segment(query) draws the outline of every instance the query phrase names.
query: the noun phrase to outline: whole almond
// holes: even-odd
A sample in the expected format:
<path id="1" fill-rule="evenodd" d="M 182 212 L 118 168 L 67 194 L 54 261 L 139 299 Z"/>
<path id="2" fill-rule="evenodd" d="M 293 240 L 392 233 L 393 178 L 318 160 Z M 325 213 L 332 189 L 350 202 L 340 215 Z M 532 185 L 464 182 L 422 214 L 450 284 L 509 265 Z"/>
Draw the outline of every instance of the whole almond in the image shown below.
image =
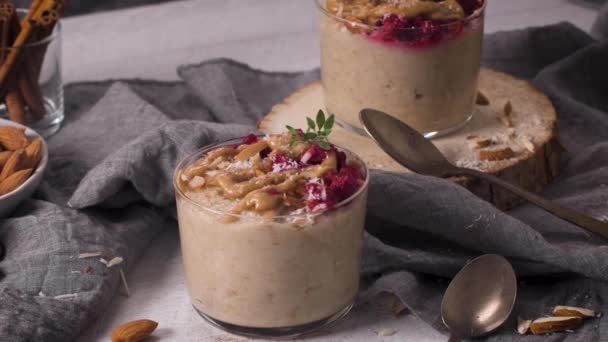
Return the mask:
<path id="1" fill-rule="evenodd" d="M 24 170 L 18 171 L 14 173 L 10 176 L 4 180 L 0 182 L 0 196 L 11 192 L 16 189 L 20 186 L 32 175 L 33 169 L 26 169 Z"/>
<path id="2" fill-rule="evenodd" d="M 1 152 L 0 153 L 0 169 L 2 169 L 10 157 L 13 153 L 12 151 L 3 151 Z"/>
<path id="3" fill-rule="evenodd" d="M 585 308 L 559 305 L 553 308 L 552 314 L 555 316 L 576 316 L 586 318 L 593 317 L 597 316 L 596 315 L 595 311 Z"/>
<path id="4" fill-rule="evenodd" d="M 158 325 L 158 323 L 151 320 L 143 319 L 145 320 L 138 320 L 125 323 L 120 325 L 113 330 L 111 336 L 112 342 L 138 342 L 151 335 Z"/>
<path id="5" fill-rule="evenodd" d="M 40 161 L 42 157 L 42 142 L 40 138 L 35 138 L 25 149 L 25 158 L 23 164 L 23 168 L 36 168 Z"/>
<path id="6" fill-rule="evenodd" d="M 545 317 L 534 320 L 530 325 L 530 331 L 535 335 L 551 333 L 556 332 L 561 332 L 569 330 L 573 330 L 579 328 L 583 323 L 582 317 L 574 316 L 568 317 Z"/>
<path id="7" fill-rule="evenodd" d="M 16 172 L 24 168 L 22 167 L 25 154 L 25 152 L 22 148 L 13 152 L 6 162 L 0 173 L 0 181 L 4 180 Z"/>
<path id="8" fill-rule="evenodd" d="M 24 148 L 28 145 L 29 142 L 27 137 L 25 134 L 25 129 L 8 126 L 0 127 L 0 145 L 7 150 L 13 151 Z"/>
<path id="9" fill-rule="evenodd" d="M 240 161 L 245 161 L 257 154 L 268 147 L 268 143 L 265 141 L 259 141 L 261 142 L 254 143 L 246 147 L 234 157 L 235 160 Z"/>
<path id="10" fill-rule="evenodd" d="M 519 334 L 524 335 L 528 333 L 530 329 L 530 326 L 532 322 L 532 320 L 524 320 L 520 318 L 518 318 L 517 330 Z"/>

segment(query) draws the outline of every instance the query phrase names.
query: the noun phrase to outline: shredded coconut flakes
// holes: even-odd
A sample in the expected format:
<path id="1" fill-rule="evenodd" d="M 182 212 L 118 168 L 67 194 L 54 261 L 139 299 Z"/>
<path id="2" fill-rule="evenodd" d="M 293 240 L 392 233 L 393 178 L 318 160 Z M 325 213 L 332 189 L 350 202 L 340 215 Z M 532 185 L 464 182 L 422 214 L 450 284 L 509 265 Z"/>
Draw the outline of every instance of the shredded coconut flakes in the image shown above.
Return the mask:
<path id="1" fill-rule="evenodd" d="M 59 295 L 52 297 L 55 299 L 68 299 L 75 298 L 79 295 L 76 293 L 70 293 L 72 294 L 67 294 Z"/>
<path id="2" fill-rule="evenodd" d="M 86 252 L 84 253 L 80 253 L 78 257 L 79 259 L 83 259 L 95 257 L 101 256 L 103 254 L 100 252 Z"/>
<path id="3" fill-rule="evenodd" d="M 377 330 L 377 335 L 381 337 L 386 337 L 395 335 L 396 331 L 392 329 L 390 329 L 384 328 L 386 329 L 382 329 L 378 331 Z"/>
<path id="4" fill-rule="evenodd" d="M 120 274 L 121 280 L 125 289 L 126 295 L 128 297 L 130 296 L 130 292 L 126 279 L 125 275 L 121 267 L 120 272 Z"/>
<path id="5" fill-rule="evenodd" d="M 250 160 L 245 160 L 247 161 L 237 161 L 232 163 L 226 168 L 227 170 L 238 169 L 247 169 L 252 167 L 252 164 Z"/>
<path id="6" fill-rule="evenodd" d="M 110 260 L 110 261 L 106 263 L 106 267 L 110 268 L 117 265 L 121 264 L 124 260 L 122 257 L 114 257 L 114 258 Z"/>

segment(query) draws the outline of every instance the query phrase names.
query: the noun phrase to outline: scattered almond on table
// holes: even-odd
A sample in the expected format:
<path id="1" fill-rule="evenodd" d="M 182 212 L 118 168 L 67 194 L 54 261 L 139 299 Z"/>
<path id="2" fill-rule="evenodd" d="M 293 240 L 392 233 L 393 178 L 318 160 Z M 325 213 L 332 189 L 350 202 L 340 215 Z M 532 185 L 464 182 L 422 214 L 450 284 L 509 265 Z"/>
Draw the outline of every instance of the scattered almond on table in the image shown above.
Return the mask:
<path id="1" fill-rule="evenodd" d="M 387 337 L 392 336 L 396 334 L 396 331 L 392 329 L 384 328 L 376 332 L 376 334 L 380 337 Z"/>
<path id="2" fill-rule="evenodd" d="M 556 306 L 551 313 L 555 316 L 576 316 L 585 318 L 596 317 L 596 313 L 592 310 L 584 308 L 575 307 L 567 306 Z"/>
<path id="3" fill-rule="evenodd" d="M 569 317 L 566 316 L 562 317 L 544 317 L 533 320 L 530 326 L 530 331 L 535 335 L 557 332 L 561 332 L 565 331 L 578 329 L 582 325 L 583 321 L 581 317 L 575 316 L 571 316 Z"/>
<path id="4" fill-rule="evenodd" d="M 400 298 L 394 294 L 389 292 L 383 291 L 376 295 L 374 299 L 374 305 L 383 311 L 387 311 L 391 313 L 396 317 L 399 317 L 409 312 L 409 310 L 406 305 L 402 302 Z"/>
<path id="5" fill-rule="evenodd" d="M 124 323 L 120 325 L 113 330 L 111 334 L 111 338 L 112 342 L 137 342 L 143 340 L 151 335 L 158 325 L 158 323 L 154 321 L 146 319 L 137 320 Z"/>
<path id="6" fill-rule="evenodd" d="M 26 137 L 24 128 L 19 128 L 8 126 L 0 127 L 0 146 L 3 150 L 0 154 L 0 196 L 9 193 L 21 186 L 33 173 L 42 158 L 42 150 L 43 146 L 40 138 L 36 138 L 31 141 Z"/>
<path id="7" fill-rule="evenodd" d="M 571 331 L 580 328 L 583 324 L 584 320 L 590 318 L 598 317 L 601 316 L 592 310 L 584 308 L 559 305 L 552 310 L 553 316 L 543 317 L 532 320 L 528 320 L 518 319 L 517 331 L 523 335 L 529 332 L 536 335 L 558 332 L 562 332 Z"/>
<path id="8" fill-rule="evenodd" d="M 518 321 L 517 330 L 519 334 L 524 335 L 528 333 L 529 331 L 532 320 L 523 320 L 525 319 L 518 318 Z"/>

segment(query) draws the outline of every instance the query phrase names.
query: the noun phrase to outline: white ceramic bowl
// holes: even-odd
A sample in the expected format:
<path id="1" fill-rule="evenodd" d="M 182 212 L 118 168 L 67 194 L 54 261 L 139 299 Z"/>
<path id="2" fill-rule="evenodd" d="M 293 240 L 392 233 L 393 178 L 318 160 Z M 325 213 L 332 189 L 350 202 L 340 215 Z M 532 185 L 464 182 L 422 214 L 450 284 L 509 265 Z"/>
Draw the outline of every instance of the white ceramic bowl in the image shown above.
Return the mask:
<path id="1" fill-rule="evenodd" d="M 25 126 L 4 119 L 0 119 L 0 126 L 10 126 L 27 129 L 25 132 L 30 140 L 39 137 L 42 142 L 42 158 L 34 173 L 30 176 L 28 180 L 16 189 L 7 194 L 0 196 L 0 217 L 5 217 L 12 213 L 22 201 L 32 196 L 32 195 L 39 185 L 43 177 L 43 175 L 48 163 L 48 149 L 45 140 L 37 133 L 33 130 Z"/>

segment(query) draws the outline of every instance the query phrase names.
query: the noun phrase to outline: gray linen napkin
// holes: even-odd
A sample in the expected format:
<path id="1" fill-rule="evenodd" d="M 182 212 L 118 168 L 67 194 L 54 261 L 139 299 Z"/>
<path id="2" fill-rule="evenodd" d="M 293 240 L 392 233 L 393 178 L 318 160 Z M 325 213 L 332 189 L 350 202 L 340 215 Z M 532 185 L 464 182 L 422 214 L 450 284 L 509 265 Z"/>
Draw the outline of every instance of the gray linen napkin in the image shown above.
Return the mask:
<path id="1" fill-rule="evenodd" d="M 119 286 L 119 269 L 129 270 L 148 243 L 162 228 L 175 229 L 171 178 L 176 161 L 200 146 L 245 134 L 255 129 L 254 123 L 285 95 L 319 76 L 317 70 L 303 73 L 265 73 L 228 60 L 215 60 L 178 69 L 183 82 L 167 83 L 140 81 L 77 84 L 67 87 L 68 119 L 63 129 L 49 141 L 52 162 L 39 192 L 0 226 L 0 239 L 7 247 L 7 257 L 0 265 L 4 278 L 0 280 L 0 341 L 64 341 L 74 339 L 98 315 Z M 608 322 L 604 319 L 592 321 L 574 334 L 556 334 L 549 337 L 519 336 L 515 333 L 516 317 L 533 318 L 548 313 L 554 304 L 580 305 L 607 312 L 608 250 L 605 240 L 555 218 L 528 204 L 504 214 L 456 185 L 429 177 L 372 171 L 364 252 L 362 301 L 371 300 L 376 293 L 387 290 L 398 295 L 418 316 L 444 332 L 439 316 L 439 301 L 448 281 L 468 260 L 482 253 L 500 253 L 510 258 L 520 277 L 520 293 L 513 318 L 487 341 L 597 341 L 608 333 Z M 608 218 L 608 122 L 607 75 L 608 43 L 594 40 L 568 23 L 490 35 L 485 38 L 484 64 L 531 80 L 551 97 L 558 110 L 561 137 L 570 153 L 563 166 L 563 175 L 543 192 L 546 196 L 597 217 Z M 101 251 L 105 260 L 120 255 L 126 261 L 109 269 L 96 258 L 78 259 L 79 253 Z"/>

